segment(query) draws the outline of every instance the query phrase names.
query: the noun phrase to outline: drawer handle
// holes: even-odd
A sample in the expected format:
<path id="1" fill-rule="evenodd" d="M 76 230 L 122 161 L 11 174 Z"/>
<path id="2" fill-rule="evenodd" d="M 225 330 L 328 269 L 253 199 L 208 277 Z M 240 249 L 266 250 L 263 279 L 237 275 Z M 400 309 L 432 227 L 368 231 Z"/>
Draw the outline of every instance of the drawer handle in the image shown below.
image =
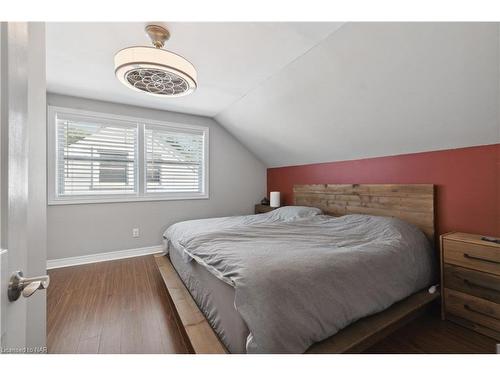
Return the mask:
<path id="1" fill-rule="evenodd" d="M 492 263 L 496 264 L 500 264 L 500 261 L 496 261 L 491 259 L 484 258 L 470 255 L 466 253 L 464 253 L 464 257 L 470 259 L 475 260 Z"/>
<path id="2" fill-rule="evenodd" d="M 474 313 L 475 313 L 491 318 L 495 318 L 496 320 L 496 317 L 487 313 L 477 310 L 473 308 L 469 305 L 467 304 L 465 304 L 463 305 L 465 309 Z"/>
<path id="3" fill-rule="evenodd" d="M 493 287 L 487 286 L 473 282 L 472 282 L 467 279 L 463 279 L 464 283 L 470 286 L 490 290 L 495 292 L 499 292 L 500 294 L 500 290 Z"/>

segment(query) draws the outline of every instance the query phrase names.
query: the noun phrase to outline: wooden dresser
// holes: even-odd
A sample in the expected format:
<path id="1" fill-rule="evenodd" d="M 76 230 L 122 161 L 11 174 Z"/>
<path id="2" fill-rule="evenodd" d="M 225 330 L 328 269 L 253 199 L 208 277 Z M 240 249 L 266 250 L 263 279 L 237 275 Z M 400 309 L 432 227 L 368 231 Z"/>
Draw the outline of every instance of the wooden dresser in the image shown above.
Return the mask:
<path id="1" fill-rule="evenodd" d="M 488 336 L 500 340 L 500 244 L 481 240 L 481 236 L 477 235 L 461 233 L 449 233 L 441 236 L 441 274 L 442 296 L 442 318 L 450 320 Z"/>

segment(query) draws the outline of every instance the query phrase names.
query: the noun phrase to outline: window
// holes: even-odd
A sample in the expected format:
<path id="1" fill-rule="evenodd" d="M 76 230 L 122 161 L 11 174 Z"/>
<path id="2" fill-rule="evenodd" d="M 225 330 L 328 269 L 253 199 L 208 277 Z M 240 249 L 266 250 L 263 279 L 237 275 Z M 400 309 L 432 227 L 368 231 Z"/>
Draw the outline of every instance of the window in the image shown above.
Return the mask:
<path id="1" fill-rule="evenodd" d="M 124 122 L 108 121 L 101 119 L 66 114 L 58 116 L 55 120 L 56 129 L 57 193 L 58 198 L 77 196 L 93 196 L 131 194 L 137 193 L 136 177 L 137 173 L 137 124 Z"/>
<path id="2" fill-rule="evenodd" d="M 196 132 L 176 131 L 162 127 L 146 125 L 144 134 L 146 153 L 146 157 L 147 179 L 145 187 L 146 192 L 177 193 L 200 193 L 203 189 L 203 150 L 204 144 L 202 132 Z"/>
<path id="3" fill-rule="evenodd" d="M 48 147 L 49 169 L 48 174 L 49 204 L 62 204 L 149 200 L 208 198 L 208 128 L 196 126 L 165 123 L 127 117 L 95 113 L 63 108 L 49 107 L 49 138 Z"/>

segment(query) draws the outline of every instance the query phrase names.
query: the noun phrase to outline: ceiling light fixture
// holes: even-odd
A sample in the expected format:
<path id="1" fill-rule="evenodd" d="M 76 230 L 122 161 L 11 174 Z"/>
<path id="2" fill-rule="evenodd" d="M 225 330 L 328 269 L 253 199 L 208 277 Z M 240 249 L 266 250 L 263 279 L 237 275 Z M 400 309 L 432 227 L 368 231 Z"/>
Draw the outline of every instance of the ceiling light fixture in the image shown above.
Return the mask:
<path id="1" fill-rule="evenodd" d="M 177 97 L 187 95 L 193 92 L 197 86 L 197 74 L 193 65 L 181 56 L 166 50 L 162 49 L 165 43 L 170 37 L 169 31 L 163 27 L 156 25 L 149 25 L 144 29 L 151 39 L 154 47 L 140 46 L 126 48 L 117 52 L 114 58 L 116 76 L 124 85 L 134 90 L 160 97 Z"/>

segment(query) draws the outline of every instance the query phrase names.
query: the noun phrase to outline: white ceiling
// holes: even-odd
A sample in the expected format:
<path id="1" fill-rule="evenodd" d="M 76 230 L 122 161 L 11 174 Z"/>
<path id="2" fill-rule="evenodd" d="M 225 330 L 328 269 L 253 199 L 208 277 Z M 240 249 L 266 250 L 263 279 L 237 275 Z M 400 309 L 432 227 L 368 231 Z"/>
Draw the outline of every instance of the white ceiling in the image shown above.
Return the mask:
<path id="1" fill-rule="evenodd" d="M 130 90 L 118 82 L 113 73 L 113 54 L 125 46 L 148 43 L 141 23 L 48 23 L 47 28 L 47 68 L 48 90 L 56 93 L 174 111 L 212 116 L 268 166 L 279 166 L 354 159 L 462 147 L 500 142 L 499 107 L 499 84 L 500 49 L 499 25 L 495 23 L 312 23 L 178 23 L 168 24 L 173 36 L 166 47 L 194 62 L 199 74 L 199 89 L 193 94 L 183 98 L 159 99 Z"/>
<path id="2" fill-rule="evenodd" d="M 144 31 L 145 23 L 47 23 L 46 31 L 47 43 L 47 88 L 49 92 L 173 111 L 210 116 L 214 116 L 263 83 L 292 61 L 306 52 L 340 27 L 341 23 L 165 23 L 172 35 L 165 48 L 185 57 L 193 63 L 197 69 L 199 87 L 195 93 L 186 97 L 165 99 L 153 97 L 132 91 L 118 82 L 114 75 L 113 56 L 119 49 L 135 45 L 151 45 Z"/>
<path id="3" fill-rule="evenodd" d="M 216 116 L 216 120 L 228 129 L 269 166 L 282 166 L 366 158 L 498 143 L 500 139 L 499 108 L 499 23 L 348 23 L 300 58 L 291 63 L 246 96 Z"/>

